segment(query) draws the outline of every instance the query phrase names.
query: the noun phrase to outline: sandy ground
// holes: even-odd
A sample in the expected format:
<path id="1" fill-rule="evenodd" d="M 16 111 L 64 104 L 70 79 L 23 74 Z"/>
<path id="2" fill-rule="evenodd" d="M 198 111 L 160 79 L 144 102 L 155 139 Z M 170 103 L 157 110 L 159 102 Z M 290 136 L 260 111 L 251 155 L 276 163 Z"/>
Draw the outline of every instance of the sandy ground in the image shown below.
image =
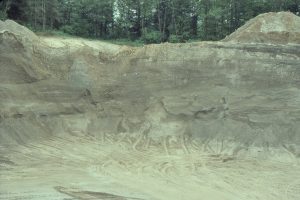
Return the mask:
<path id="1" fill-rule="evenodd" d="M 48 46 L 53 48 L 57 48 L 68 47 L 75 50 L 84 47 L 92 48 L 93 49 L 100 52 L 104 52 L 110 54 L 116 54 L 124 50 L 129 47 L 117 45 L 107 42 L 96 40 L 91 40 L 80 38 L 70 38 L 56 37 L 58 36 L 53 37 L 49 37 L 41 36 L 40 39 Z"/>
<path id="2" fill-rule="evenodd" d="M 222 159 L 217 156 L 209 156 L 197 150 L 185 155 L 181 149 L 170 149 L 170 155 L 165 154 L 163 148 L 155 147 L 135 151 L 128 142 L 118 142 L 110 137 L 104 140 L 94 138 L 76 137 L 67 139 L 57 138 L 37 144 L 33 143 L 22 146 L 1 149 L 1 153 L 0 166 L 0 199 L 9 199 L 13 200 L 22 199 L 36 200 L 41 199 L 53 200 L 74 199 L 127 199 L 168 200 L 172 199 L 185 200 L 213 199 L 220 200 L 240 200 L 244 199 L 251 200 L 267 200 L 300 200 L 300 166 L 296 163 L 286 163 L 263 160 Z"/>

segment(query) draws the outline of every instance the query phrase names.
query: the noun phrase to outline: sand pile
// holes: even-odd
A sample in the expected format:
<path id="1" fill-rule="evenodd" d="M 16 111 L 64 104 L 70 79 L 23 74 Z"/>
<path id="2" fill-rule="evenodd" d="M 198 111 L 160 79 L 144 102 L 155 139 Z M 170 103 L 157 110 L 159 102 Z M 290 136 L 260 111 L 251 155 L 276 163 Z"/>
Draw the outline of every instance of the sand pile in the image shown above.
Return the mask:
<path id="1" fill-rule="evenodd" d="M 16 23 L 16 22 L 9 20 L 4 21 L 6 22 L 0 21 L 0 74 L 0 83 L 29 83 L 46 78 L 48 73 L 43 60 L 39 58 L 34 50 L 37 45 L 39 45 L 40 41 L 38 37 L 31 31 L 27 28 Z"/>
<path id="2" fill-rule="evenodd" d="M 52 78 L 63 80 L 76 80 L 80 79 L 80 83 L 85 83 L 89 81 L 83 80 L 90 71 L 111 60 L 126 56 L 131 50 L 131 48 L 123 46 L 115 45 L 99 41 L 91 41 L 86 39 L 56 38 L 51 38 L 39 37 L 33 32 L 27 28 L 11 20 L 4 21 L 0 21 L 0 83 L 29 83 Z M 78 70 L 74 73 L 74 68 Z M 92 72 L 90 76 L 96 73 Z"/>
<path id="3" fill-rule="evenodd" d="M 27 28 L 11 20 L 1 21 L 0 19 L 0 32 L 2 35 L 5 31 L 6 32 L 12 33 L 17 36 L 22 36 L 20 37 L 25 38 L 31 41 L 36 40 L 38 40 L 38 37 L 31 31 Z"/>
<path id="4" fill-rule="evenodd" d="M 288 12 L 283 12 L 275 13 L 271 12 L 273 13 L 268 13 L 262 14 L 254 18 L 247 22 L 247 23 L 232 34 L 224 39 L 224 41 L 238 42 L 245 43 L 267 43 L 284 44 L 293 43 L 300 44 L 300 18 L 292 13 Z"/>

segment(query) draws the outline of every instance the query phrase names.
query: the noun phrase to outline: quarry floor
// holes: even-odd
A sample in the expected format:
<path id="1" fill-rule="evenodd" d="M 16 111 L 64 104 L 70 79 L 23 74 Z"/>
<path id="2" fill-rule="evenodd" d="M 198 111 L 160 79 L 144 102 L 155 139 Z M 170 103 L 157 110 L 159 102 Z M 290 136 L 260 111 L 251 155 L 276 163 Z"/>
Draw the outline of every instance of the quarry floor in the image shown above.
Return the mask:
<path id="1" fill-rule="evenodd" d="M 6 155 L 0 157 L 0 199 L 21 200 L 65 200 L 78 199 L 82 200 L 93 199 L 109 199 L 128 200 L 132 199 L 155 200 L 197 200 L 202 199 L 219 200 L 240 200 L 245 199 L 250 200 L 254 199 L 269 200 L 300 200 L 300 166 L 298 161 L 288 163 L 261 159 L 244 159 L 238 158 L 234 159 L 201 153 L 201 150 L 193 149 L 188 155 L 181 149 L 169 149 L 170 153 L 168 156 L 162 147 L 132 148 L 132 144 L 111 138 L 75 137 L 58 138 L 41 142 L 34 142 L 24 145 L 0 148 L 0 155 Z"/>

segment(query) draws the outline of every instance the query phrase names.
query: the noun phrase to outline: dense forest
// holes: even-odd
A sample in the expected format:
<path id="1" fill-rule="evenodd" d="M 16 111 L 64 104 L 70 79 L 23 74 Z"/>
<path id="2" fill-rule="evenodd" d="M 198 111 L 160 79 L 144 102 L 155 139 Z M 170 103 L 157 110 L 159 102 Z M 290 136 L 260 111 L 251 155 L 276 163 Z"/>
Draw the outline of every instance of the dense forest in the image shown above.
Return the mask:
<path id="1" fill-rule="evenodd" d="M 146 43 L 175 42 L 183 42 L 194 39 L 205 40 L 218 40 L 223 38 L 234 31 L 248 20 L 262 13 L 274 11 L 289 11 L 299 15 L 300 9 L 300 0 L 0 0 L 0 19 L 12 19 L 20 23 L 29 27 L 35 31 L 50 31 L 55 30 L 63 32 L 67 34 L 90 38 L 113 39 L 122 39 L 138 40 Z"/>

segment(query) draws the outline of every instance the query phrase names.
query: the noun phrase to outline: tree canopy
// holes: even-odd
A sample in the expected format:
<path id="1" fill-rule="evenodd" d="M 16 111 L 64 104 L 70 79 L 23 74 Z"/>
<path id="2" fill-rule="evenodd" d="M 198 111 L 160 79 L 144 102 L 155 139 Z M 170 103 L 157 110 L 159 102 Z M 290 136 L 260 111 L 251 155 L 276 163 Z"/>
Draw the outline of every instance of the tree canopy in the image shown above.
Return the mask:
<path id="1" fill-rule="evenodd" d="M 140 40 L 146 43 L 175 42 L 184 42 L 192 39 L 207 40 L 218 40 L 223 38 L 234 31 L 248 20 L 264 12 L 290 11 L 299 16 L 300 8 L 300 0 L 0 0 L 0 19 L 4 19 L 9 18 L 27 26 L 36 31 L 42 31 L 57 30 L 62 31 L 68 34 L 85 37 L 107 39 L 116 39 L 121 38 L 133 40 Z"/>

